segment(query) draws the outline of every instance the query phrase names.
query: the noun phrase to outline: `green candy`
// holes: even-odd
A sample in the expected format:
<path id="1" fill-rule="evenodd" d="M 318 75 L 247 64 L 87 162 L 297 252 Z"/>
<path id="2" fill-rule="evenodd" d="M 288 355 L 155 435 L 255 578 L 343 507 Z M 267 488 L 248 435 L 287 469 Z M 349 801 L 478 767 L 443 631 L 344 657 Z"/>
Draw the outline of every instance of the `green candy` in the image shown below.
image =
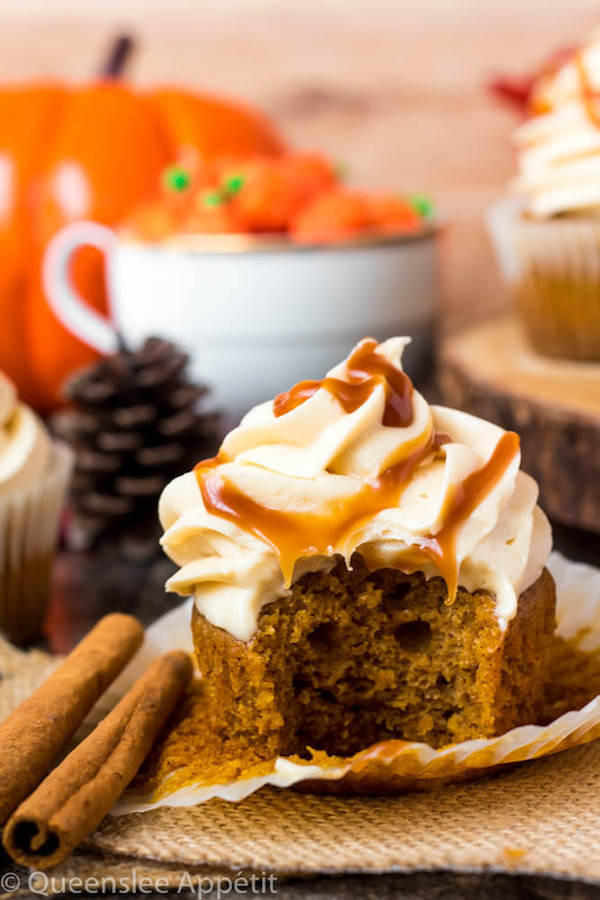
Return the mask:
<path id="1" fill-rule="evenodd" d="M 422 218 L 429 219 L 433 218 L 435 211 L 435 207 L 433 199 L 426 194 L 410 194 L 409 201 L 413 208 Z"/>
<path id="2" fill-rule="evenodd" d="M 164 173 L 163 179 L 166 186 L 169 190 L 176 192 L 183 192 L 190 186 L 191 180 L 191 176 L 187 170 L 180 166 L 175 165 L 168 168 Z"/>
<path id="3" fill-rule="evenodd" d="M 235 195 L 240 191 L 244 184 L 245 180 L 244 176 L 240 174 L 235 174 L 228 177 L 224 180 L 224 188 L 227 193 L 231 195 Z"/>
<path id="4" fill-rule="evenodd" d="M 206 207 L 216 207 L 222 205 L 223 199 L 221 195 L 217 192 L 206 192 L 202 197 L 202 204 Z"/>

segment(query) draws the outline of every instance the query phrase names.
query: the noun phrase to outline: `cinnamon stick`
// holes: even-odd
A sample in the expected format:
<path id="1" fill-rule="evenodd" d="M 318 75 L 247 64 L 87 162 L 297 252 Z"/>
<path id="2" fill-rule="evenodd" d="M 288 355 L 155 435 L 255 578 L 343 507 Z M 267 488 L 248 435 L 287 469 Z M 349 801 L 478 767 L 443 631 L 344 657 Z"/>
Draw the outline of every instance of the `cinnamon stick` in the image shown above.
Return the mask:
<path id="1" fill-rule="evenodd" d="M 14 860 L 26 866 L 45 869 L 62 862 L 85 837 L 92 833 L 136 774 L 159 732 L 191 678 L 192 668 L 190 657 L 182 651 L 172 651 L 152 663 L 144 675 L 87 738 L 68 755 L 65 759 L 19 807 L 5 826 L 3 840 L 5 849 Z"/>
<path id="2" fill-rule="evenodd" d="M 4 823 L 12 811 L 40 783 L 97 700 L 133 656 L 143 641 L 143 628 L 134 617 L 122 614 L 112 614 L 103 618 L 77 646 L 65 660 L 33 694 L 16 708 L 0 725 L 0 825 Z"/>

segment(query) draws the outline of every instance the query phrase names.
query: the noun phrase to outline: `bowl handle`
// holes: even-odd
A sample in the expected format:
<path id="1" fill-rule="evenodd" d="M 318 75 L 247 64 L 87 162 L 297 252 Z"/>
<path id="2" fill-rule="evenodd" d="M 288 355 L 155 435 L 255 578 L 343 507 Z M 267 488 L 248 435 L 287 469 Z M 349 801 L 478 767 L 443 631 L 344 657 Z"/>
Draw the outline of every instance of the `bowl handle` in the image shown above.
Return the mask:
<path id="1" fill-rule="evenodd" d="M 49 243 L 43 260 L 42 275 L 45 294 L 54 313 L 61 323 L 78 338 L 105 356 L 117 351 L 119 344 L 116 330 L 110 322 L 94 310 L 81 296 L 73 284 L 70 272 L 70 265 L 73 255 L 81 246 L 92 246 L 100 249 L 107 259 L 115 242 L 115 236 L 112 230 L 102 225 L 89 221 L 81 221 L 68 224 L 57 233 Z"/>

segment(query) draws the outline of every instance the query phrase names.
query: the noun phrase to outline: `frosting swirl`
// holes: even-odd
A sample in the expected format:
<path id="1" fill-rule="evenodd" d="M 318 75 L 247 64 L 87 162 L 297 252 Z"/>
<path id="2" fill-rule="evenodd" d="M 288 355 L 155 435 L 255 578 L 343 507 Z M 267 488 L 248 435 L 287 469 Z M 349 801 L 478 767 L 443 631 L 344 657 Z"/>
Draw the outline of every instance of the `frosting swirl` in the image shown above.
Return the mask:
<path id="1" fill-rule="evenodd" d="M 0 372 L 0 496 L 4 496 L 12 492 L 29 488 L 45 473 L 49 464 L 51 448 L 50 439 L 41 421 L 27 405 L 18 402 L 13 384 Z"/>
<path id="2" fill-rule="evenodd" d="M 518 156 L 519 173 L 513 184 L 514 191 L 524 198 L 527 211 L 534 217 L 543 218 L 563 213 L 595 210 L 600 207 L 600 32 L 591 42 L 571 53 L 558 65 L 545 72 L 537 79 L 530 99 L 531 117 L 514 132 L 514 141 Z"/>
<path id="3" fill-rule="evenodd" d="M 180 567 L 166 587 L 182 594 L 194 593 L 199 611 L 240 640 L 252 639 L 261 606 L 287 594 L 292 583 L 307 571 L 327 567 L 338 553 L 349 563 L 356 550 L 372 569 L 386 566 L 445 577 L 451 598 L 459 583 L 469 590 L 486 589 L 495 594 L 501 628 L 515 614 L 518 594 L 539 577 L 551 548 L 550 527 L 537 505 L 537 485 L 521 471 L 518 437 L 484 421 L 451 409 L 428 405 L 401 370 L 401 357 L 408 338 L 392 338 L 381 345 L 366 339 L 321 382 L 304 382 L 277 398 L 253 409 L 225 439 L 217 457 L 172 481 L 160 498 L 159 513 L 165 533 L 161 541 L 167 553 Z"/>

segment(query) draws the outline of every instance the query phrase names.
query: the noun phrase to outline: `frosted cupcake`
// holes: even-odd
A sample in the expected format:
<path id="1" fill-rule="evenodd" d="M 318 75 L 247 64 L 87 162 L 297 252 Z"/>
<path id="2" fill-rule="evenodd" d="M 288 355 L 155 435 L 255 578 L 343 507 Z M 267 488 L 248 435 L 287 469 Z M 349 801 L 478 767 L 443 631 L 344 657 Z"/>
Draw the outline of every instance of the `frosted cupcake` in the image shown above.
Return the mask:
<path id="1" fill-rule="evenodd" d="M 518 161 L 518 175 L 512 185 L 512 197 L 497 205 L 490 215 L 491 231 L 503 271 L 514 286 L 519 309 L 527 332 L 535 349 L 548 356 L 593 360 L 600 359 L 600 36 L 599 32 L 592 41 L 569 54 L 535 80 L 529 99 L 528 119 L 515 130 L 514 139 Z"/>
<path id="2" fill-rule="evenodd" d="M 554 582 L 544 567 L 552 544 L 549 524 L 538 506 L 536 482 L 521 471 L 518 435 L 453 409 L 428 405 L 402 370 L 401 358 L 407 339 L 393 338 L 381 344 L 367 338 L 321 381 L 305 381 L 251 411 L 225 439 L 217 456 L 171 482 L 159 502 L 164 548 L 180 568 L 169 581 L 168 589 L 195 596 L 192 627 L 197 660 L 205 681 L 205 722 L 224 742 L 265 756 L 306 754 L 308 747 L 345 757 L 383 740 L 423 741 L 435 747 L 498 734 L 537 720 L 554 624 Z"/>
<path id="3" fill-rule="evenodd" d="M 43 424 L 30 408 L 18 401 L 14 385 L 0 372 L 0 631 L 16 643 L 26 643 L 38 635 L 46 609 L 49 592 L 50 575 L 58 528 L 59 516 L 71 471 L 71 453 L 65 446 L 52 441 Z"/>

